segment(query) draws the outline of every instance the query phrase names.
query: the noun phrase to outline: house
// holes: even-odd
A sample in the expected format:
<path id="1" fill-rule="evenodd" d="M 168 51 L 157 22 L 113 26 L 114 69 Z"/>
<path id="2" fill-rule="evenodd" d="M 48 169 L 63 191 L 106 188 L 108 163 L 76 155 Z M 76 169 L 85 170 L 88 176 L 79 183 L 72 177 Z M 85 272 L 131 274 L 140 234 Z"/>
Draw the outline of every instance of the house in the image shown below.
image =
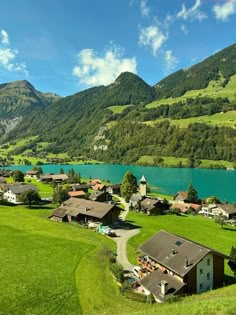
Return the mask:
<path id="1" fill-rule="evenodd" d="M 106 186 L 103 184 L 97 183 L 94 185 L 92 185 L 92 189 L 95 190 L 102 191 L 106 191 Z"/>
<path id="2" fill-rule="evenodd" d="M 92 186 L 97 184 L 101 184 L 101 180 L 99 179 L 91 179 L 89 182 L 90 185 Z"/>
<path id="3" fill-rule="evenodd" d="M 76 191 L 69 191 L 68 193 L 69 197 L 81 198 L 85 198 L 86 194 L 84 191 L 80 190 Z"/>
<path id="4" fill-rule="evenodd" d="M 51 182 L 53 181 L 57 183 L 60 183 L 67 180 L 68 179 L 69 179 L 68 175 L 66 174 L 46 174 L 41 176 L 40 177 L 40 181 L 43 182 Z"/>
<path id="5" fill-rule="evenodd" d="M 37 187 L 35 185 L 29 184 L 13 184 L 9 185 L 6 185 L 4 194 L 3 195 L 3 199 L 8 200 L 6 201 L 16 204 L 18 204 L 23 203 L 19 200 L 19 196 L 26 191 L 31 190 L 38 191 Z"/>
<path id="6" fill-rule="evenodd" d="M 117 220 L 122 209 L 121 209 L 115 205 L 111 204 L 98 202 L 84 199 L 70 198 L 61 205 L 60 207 L 53 211 L 53 212 L 49 218 L 59 221 L 67 222 L 88 223 L 90 222 L 101 223 L 105 225 L 112 224 Z"/>
<path id="7" fill-rule="evenodd" d="M 175 209 L 179 209 L 181 212 L 182 213 L 186 213 L 190 210 L 191 210 L 196 213 L 197 213 L 201 210 L 202 206 L 197 204 L 181 202 L 173 202 L 170 208 L 171 210 Z"/>
<path id="8" fill-rule="evenodd" d="M 163 211 L 165 207 L 163 200 L 159 199 L 150 198 L 146 198 L 141 201 L 140 212 L 142 212 L 148 215 L 159 214 L 161 214 Z"/>
<path id="9" fill-rule="evenodd" d="M 148 271 L 148 275 L 142 278 L 140 283 L 145 294 L 152 294 L 157 302 L 164 302 L 174 295 L 180 295 L 201 293 L 211 289 L 222 287 L 224 282 L 224 259 L 230 259 L 227 255 L 210 248 L 202 245 L 180 236 L 161 230 L 139 247 L 139 251 L 143 254 L 138 258 L 139 265 Z"/>
<path id="10" fill-rule="evenodd" d="M 107 190 L 108 193 L 112 195 L 113 194 L 120 195 L 121 193 L 121 189 L 120 191 L 121 184 L 116 184 L 112 185 L 109 185 L 106 190 Z"/>
<path id="11" fill-rule="evenodd" d="M 133 208 L 138 209 L 140 207 L 140 203 L 142 199 L 142 197 L 140 193 L 135 193 L 137 194 L 132 194 L 130 200 L 130 206 Z"/>
<path id="12" fill-rule="evenodd" d="M 70 187 L 72 187 L 73 191 L 84 191 L 86 194 L 91 186 L 90 184 L 74 184 Z"/>
<path id="13" fill-rule="evenodd" d="M 107 192 L 105 191 L 101 191 L 97 190 L 93 192 L 92 192 L 89 197 L 90 200 L 101 202 L 107 202 L 112 200 L 112 196 Z"/>
<path id="14" fill-rule="evenodd" d="M 236 209 L 233 205 L 227 204 L 216 204 L 214 208 L 213 206 L 211 209 L 211 214 L 214 216 L 222 215 L 226 217 L 228 219 L 234 219 L 232 218 L 236 217 Z"/>
<path id="15" fill-rule="evenodd" d="M 174 200 L 176 201 L 180 201 L 184 202 L 187 201 L 188 193 L 187 191 L 180 191 L 174 196 Z"/>
<path id="16" fill-rule="evenodd" d="M 25 174 L 26 177 L 28 178 L 32 178 L 37 179 L 39 175 L 39 172 L 35 170 L 27 170 Z"/>

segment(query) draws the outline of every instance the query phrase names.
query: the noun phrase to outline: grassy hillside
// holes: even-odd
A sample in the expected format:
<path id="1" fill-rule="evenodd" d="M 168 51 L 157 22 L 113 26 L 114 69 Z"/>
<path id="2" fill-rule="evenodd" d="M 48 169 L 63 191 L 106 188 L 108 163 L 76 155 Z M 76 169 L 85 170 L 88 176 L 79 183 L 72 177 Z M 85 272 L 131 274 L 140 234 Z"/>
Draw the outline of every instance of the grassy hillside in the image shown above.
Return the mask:
<path id="1" fill-rule="evenodd" d="M 147 108 L 154 108 L 159 106 L 162 104 L 171 104 L 169 105 L 176 103 L 180 101 L 184 101 L 188 98 L 202 97 L 206 96 L 214 98 L 223 97 L 227 97 L 232 101 L 236 99 L 236 75 L 233 75 L 230 79 L 228 83 L 225 87 L 222 87 L 222 86 L 223 79 L 222 78 L 216 81 L 215 80 L 211 80 L 206 88 L 203 89 L 193 90 L 188 91 L 183 95 L 179 97 L 172 97 L 164 99 L 156 100 L 146 105 Z"/>
<path id="2" fill-rule="evenodd" d="M 161 305 L 149 305 L 127 299 L 121 293 L 108 268 L 107 262 L 102 252 L 105 247 L 115 250 L 115 245 L 112 240 L 91 231 L 72 224 L 59 223 L 46 219 L 52 209 L 29 209 L 23 206 L 12 207 L 0 206 L 1 217 L 0 222 L 0 241 L 1 245 L 0 252 L 1 273 L 0 292 L 0 314 L 25 315 L 34 314 L 67 315 L 76 315 L 83 314 L 87 315 L 126 314 L 160 314 L 164 315 L 171 314 L 213 314 L 217 315 L 226 314 L 234 314 L 235 304 L 236 285 L 204 294 L 183 299 L 176 303 Z M 140 243 L 161 228 L 187 236 L 223 251 L 227 253 L 232 243 L 232 230 L 221 230 L 219 226 L 207 219 L 192 217 L 165 216 L 161 217 L 146 217 L 131 213 L 129 219 L 142 226 L 140 235 L 136 236 L 129 244 L 129 249 L 132 261 L 136 255 L 135 249 Z M 228 268 L 226 273 L 230 274 Z"/>
<path id="3" fill-rule="evenodd" d="M 204 123 L 208 125 L 215 126 L 225 126 L 233 128 L 236 126 L 236 111 L 228 111 L 230 112 L 222 113 L 217 113 L 213 115 L 209 116 L 208 115 L 204 116 L 193 117 L 184 119 L 167 119 L 169 120 L 171 124 L 177 125 L 181 128 L 187 128 L 189 124 L 198 123 Z M 166 118 L 160 118 L 153 121 L 148 121 L 144 123 L 151 126 L 152 126 L 162 121 L 167 120 Z"/>
<path id="4" fill-rule="evenodd" d="M 118 106 L 114 105 L 116 106 L 111 106 L 107 108 L 111 110 L 113 114 L 118 114 L 122 113 L 125 109 L 130 107 L 134 105 L 116 105 Z"/>

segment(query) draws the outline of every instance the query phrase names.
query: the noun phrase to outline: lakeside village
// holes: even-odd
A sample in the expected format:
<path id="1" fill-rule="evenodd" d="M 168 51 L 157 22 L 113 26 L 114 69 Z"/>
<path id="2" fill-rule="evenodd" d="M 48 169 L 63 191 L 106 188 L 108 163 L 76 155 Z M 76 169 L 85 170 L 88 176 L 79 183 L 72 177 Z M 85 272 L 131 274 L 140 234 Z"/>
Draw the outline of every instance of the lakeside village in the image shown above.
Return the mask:
<path id="1" fill-rule="evenodd" d="M 40 167 L 28 171 L 24 174 L 20 171 L 14 171 L 0 170 L 0 187 L 1 205 L 18 204 L 26 203 L 31 207 L 35 204 L 54 202 L 60 205 L 50 214 L 49 219 L 61 222 L 67 222 L 73 224 L 79 224 L 111 237 L 115 240 L 118 232 L 126 233 L 129 225 L 124 219 L 128 211 L 134 211 L 144 215 L 162 215 L 169 214 L 186 216 L 186 214 L 201 215 L 207 218 L 212 218 L 223 227 L 224 223 L 236 226 L 236 207 L 227 203 L 223 204 L 215 197 L 210 197 L 203 200 L 198 199 L 197 192 L 191 183 L 186 191 L 176 192 L 173 201 L 150 196 L 147 180 L 143 175 L 139 182 L 129 170 L 124 176 L 122 183 L 113 184 L 92 178 L 82 182 L 79 174 L 75 174 L 72 168 L 67 174 L 43 174 Z M 236 273 L 236 255 L 230 257 L 221 252 L 197 243 L 189 239 L 161 230 L 138 247 L 137 266 L 131 266 L 130 270 L 123 270 L 127 266 L 120 257 L 115 256 L 111 259 L 116 259 L 123 265 L 122 276 L 127 278 L 131 290 L 147 297 L 151 296 L 153 301 L 162 303 L 174 297 L 200 293 L 224 286 L 224 259 L 229 260 L 229 265 L 233 272 Z M 41 198 L 39 188 L 43 185 L 54 188 L 52 198 Z"/>

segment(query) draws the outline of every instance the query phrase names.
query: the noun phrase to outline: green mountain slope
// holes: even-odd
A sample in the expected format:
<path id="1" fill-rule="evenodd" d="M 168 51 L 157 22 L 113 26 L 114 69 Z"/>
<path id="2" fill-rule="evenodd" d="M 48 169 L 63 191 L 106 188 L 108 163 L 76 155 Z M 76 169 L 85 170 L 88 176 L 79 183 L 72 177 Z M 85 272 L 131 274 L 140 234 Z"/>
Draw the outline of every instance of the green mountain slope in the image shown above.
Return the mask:
<path id="1" fill-rule="evenodd" d="M 222 76 L 224 79 L 221 86 L 225 86 L 228 82 L 229 78 L 236 73 L 236 44 L 233 44 L 201 62 L 187 69 L 182 69 L 170 75 L 159 82 L 155 86 L 160 96 L 164 98 L 173 97 L 177 97 L 182 95 L 188 91 L 202 89 L 206 88 L 211 80 L 217 81 Z"/>

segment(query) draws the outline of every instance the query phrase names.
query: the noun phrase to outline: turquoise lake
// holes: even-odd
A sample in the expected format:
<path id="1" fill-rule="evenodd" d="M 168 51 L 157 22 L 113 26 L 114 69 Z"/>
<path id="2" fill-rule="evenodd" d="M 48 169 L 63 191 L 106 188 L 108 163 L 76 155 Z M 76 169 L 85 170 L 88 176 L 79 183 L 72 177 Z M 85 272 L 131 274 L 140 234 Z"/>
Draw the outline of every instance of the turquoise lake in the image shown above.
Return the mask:
<path id="1" fill-rule="evenodd" d="M 47 165 L 43 165 L 42 168 L 44 173 L 53 173 L 57 174 L 62 167 L 65 173 L 71 168 L 80 173 L 82 177 L 86 177 L 99 178 L 105 180 L 109 179 L 113 183 L 120 183 L 126 171 L 130 170 L 137 178 L 139 180 L 143 174 L 145 176 L 149 186 L 153 189 L 158 190 L 160 193 L 172 195 L 181 190 L 186 190 L 191 181 L 197 190 L 200 198 L 208 197 L 213 195 L 218 197 L 223 202 L 227 201 L 231 203 L 236 201 L 236 171 L 226 170 L 212 170 L 200 169 L 178 168 L 163 168 L 126 165 L 116 165 L 104 164 L 69 165 L 49 164 Z M 8 169 L 19 169 L 24 172 L 27 170 L 32 169 L 32 166 L 13 166 Z"/>

